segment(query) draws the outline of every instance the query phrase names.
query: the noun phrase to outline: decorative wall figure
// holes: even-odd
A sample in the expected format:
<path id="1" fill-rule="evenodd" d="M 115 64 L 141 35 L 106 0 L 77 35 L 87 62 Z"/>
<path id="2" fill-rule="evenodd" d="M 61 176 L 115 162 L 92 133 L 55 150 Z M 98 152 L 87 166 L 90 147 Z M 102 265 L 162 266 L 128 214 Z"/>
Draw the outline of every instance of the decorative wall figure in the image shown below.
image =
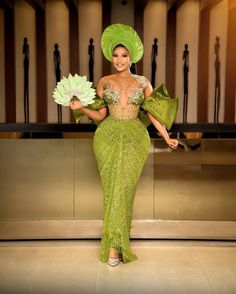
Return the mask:
<path id="1" fill-rule="evenodd" d="M 94 49 L 93 40 L 94 42 L 93 38 L 90 38 L 89 43 L 88 49 L 89 59 L 89 78 L 90 82 L 94 82 Z"/>
<path id="2" fill-rule="evenodd" d="M 188 103 L 188 82 L 189 64 L 189 55 L 188 44 L 185 44 L 185 48 L 183 52 L 183 86 L 184 90 L 183 105 L 183 123 L 187 123 L 187 119 Z"/>
<path id="3" fill-rule="evenodd" d="M 25 37 L 23 40 L 23 51 L 24 59 L 23 63 L 24 67 L 24 121 L 25 123 L 29 123 L 29 47 L 27 38 Z"/>
<path id="4" fill-rule="evenodd" d="M 156 38 L 152 41 L 154 42 L 152 46 L 151 59 L 151 83 L 153 87 L 154 88 L 155 88 L 155 84 L 156 70 L 157 65 L 156 64 L 156 57 L 158 54 L 158 43 L 157 45 L 158 39 Z"/>
<path id="5" fill-rule="evenodd" d="M 220 38 L 217 36 L 215 40 L 216 40 L 215 45 L 215 52 L 216 56 L 215 63 L 215 92 L 214 109 L 214 123 L 218 123 L 219 121 L 219 117 L 220 99 L 220 62 L 219 58 L 220 42 Z"/>
<path id="6" fill-rule="evenodd" d="M 60 65 L 61 59 L 60 54 L 59 47 L 57 43 L 55 43 L 54 48 L 54 65 L 55 73 L 56 83 L 58 83 L 61 79 L 61 74 Z M 57 109 L 58 123 L 62 123 L 62 106 L 58 104 L 57 105 Z"/>

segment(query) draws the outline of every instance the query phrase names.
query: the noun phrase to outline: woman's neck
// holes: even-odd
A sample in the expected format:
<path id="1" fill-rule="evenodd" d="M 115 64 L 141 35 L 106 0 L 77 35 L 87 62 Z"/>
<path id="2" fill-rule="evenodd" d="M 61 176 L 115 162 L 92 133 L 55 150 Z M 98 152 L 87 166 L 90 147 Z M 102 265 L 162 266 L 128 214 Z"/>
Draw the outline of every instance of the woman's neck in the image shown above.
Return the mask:
<path id="1" fill-rule="evenodd" d="M 130 77 L 132 74 L 128 68 L 127 70 L 120 72 L 116 72 L 117 77 L 124 78 Z"/>

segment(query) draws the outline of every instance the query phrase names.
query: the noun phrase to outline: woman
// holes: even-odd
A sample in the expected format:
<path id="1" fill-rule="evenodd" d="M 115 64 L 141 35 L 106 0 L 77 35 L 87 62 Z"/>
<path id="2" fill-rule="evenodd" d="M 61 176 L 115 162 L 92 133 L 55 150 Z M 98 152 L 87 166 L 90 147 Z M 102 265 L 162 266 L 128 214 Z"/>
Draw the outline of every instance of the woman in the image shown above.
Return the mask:
<path id="1" fill-rule="evenodd" d="M 94 150 L 101 178 L 104 195 L 104 217 L 102 234 L 101 253 L 100 258 L 102 262 L 107 262 L 111 266 L 115 266 L 119 264 L 119 256 L 125 263 L 137 259 L 136 255 L 132 253 L 129 243 L 129 239 L 134 198 L 136 186 L 146 159 L 150 149 L 150 138 L 145 126 L 138 118 L 140 107 L 146 97 L 150 96 L 153 90 L 151 84 L 145 77 L 131 74 L 130 68 L 131 63 L 135 63 L 142 57 L 143 51 L 143 46 L 141 41 L 137 34 L 131 27 L 121 24 L 115 24 L 108 27 L 102 35 L 101 44 L 103 52 L 106 58 L 111 61 L 117 73 L 101 78 L 97 86 L 97 93 L 100 98 L 104 100 L 107 106 L 97 110 L 93 110 L 83 106 L 79 101 L 73 101 L 70 105 L 72 110 L 78 110 L 92 119 L 96 121 L 102 121 L 99 125 L 95 133 L 94 140 Z M 148 117 L 169 146 L 174 149 L 178 146 L 178 141 L 174 139 L 170 139 L 168 134 L 162 125 L 151 113 L 147 113 Z"/>

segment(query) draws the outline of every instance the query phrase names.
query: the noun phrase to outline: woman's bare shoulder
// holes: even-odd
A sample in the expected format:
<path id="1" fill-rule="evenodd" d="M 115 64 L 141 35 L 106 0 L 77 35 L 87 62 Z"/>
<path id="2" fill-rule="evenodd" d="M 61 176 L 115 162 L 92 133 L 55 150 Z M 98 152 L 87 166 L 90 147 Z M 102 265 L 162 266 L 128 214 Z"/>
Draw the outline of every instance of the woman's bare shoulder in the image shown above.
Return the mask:
<path id="1" fill-rule="evenodd" d="M 98 85 L 103 86 L 104 86 L 108 83 L 114 81 L 115 77 L 115 75 L 107 75 L 109 76 L 104 76 L 99 80 Z"/>
<path id="2" fill-rule="evenodd" d="M 99 81 L 98 80 L 97 89 L 97 94 L 101 97 L 102 97 L 104 89 L 108 88 L 107 87 L 112 81 L 114 77 L 113 76 L 115 75 L 107 75 L 109 76 L 105 76 L 101 77 Z"/>

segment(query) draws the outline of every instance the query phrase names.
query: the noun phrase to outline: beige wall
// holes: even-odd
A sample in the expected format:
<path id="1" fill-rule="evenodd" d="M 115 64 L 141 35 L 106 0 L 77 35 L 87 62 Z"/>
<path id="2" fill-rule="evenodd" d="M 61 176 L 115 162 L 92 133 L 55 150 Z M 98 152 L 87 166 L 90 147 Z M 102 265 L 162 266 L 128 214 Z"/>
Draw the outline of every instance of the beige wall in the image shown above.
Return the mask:
<path id="1" fill-rule="evenodd" d="M 183 53 L 185 44 L 188 44 L 189 56 L 189 73 L 188 77 L 189 81 L 188 86 L 189 86 L 188 93 L 188 113 L 187 122 L 193 123 L 197 121 L 197 79 L 198 57 L 198 50 L 199 18 L 199 1 L 189 0 L 182 5 L 177 12 L 177 21 L 176 44 L 176 87 L 175 92 L 177 97 L 179 97 L 179 102 L 180 102 L 176 120 L 178 122 L 182 122 L 183 112 Z"/>
<path id="2" fill-rule="evenodd" d="M 236 8 L 236 1 L 229 1 L 229 8 L 230 10 L 234 8 L 235 6 Z"/>
<path id="3" fill-rule="evenodd" d="M 24 81 L 23 58 L 22 47 L 23 49 L 23 40 L 25 36 L 28 40 L 30 58 L 29 71 L 29 113 L 30 111 L 29 120 L 31 122 L 36 122 L 36 56 L 36 50 L 35 27 L 35 12 L 33 8 L 23 0 L 15 1 L 15 43 L 16 65 L 16 118 L 17 122 L 24 122 L 24 89 L 23 85 Z"/>
<path id="4" fill-rule="evenodd" d="M 88 64 L 89 60 L 88 51 L 89 39 L 92 38 L 94 39 L 94 61 L 95 59 L 94 68 L 94 83 L 97 84 L 102 75 L 102 54 L 100 46 L 100 41 L 102 30 L 102 8 L 101 1 L 97 0 L 85 1 L 87 0 L 79 0 L 79 52 L 80 66 L 79 75 L 85 75 L 89 78 L 89 71 Z"/>
<path id="5" fill-rule="evenodd" d="M 4 66 L 4 14 L 3 9 L 0 8 L 0 122 L 4 122 L 5 120 L 5 85 L 4 68 L 5 64 Z"/>
<path id="6" fill-rule="evenodd" d="M 134 9 L 134 0 L 129 0 L 126 5 L 123 5 L 119 2 L 121 1 L 113 0 L 111 2 L 111 23 L 123 23 L 129 25 L 133 27 L 134 25 L 134 17 L 133 13 Z"/>
<path id="7" fill-rule="evenodd" d="M 48 89 L 48 122 L 57 122 L 57 105 L 54 101 L 52 94 L 56 84 L 54 66 L 54 47 L 55 43 L 58 43 L 61 57 L 61 77 L 67 77 L 69 73 L 69 15 L 68 10 L 63 0 L 55 0 L 53 1 L 46 1 L 46 26 L 47 48 L 47 67 Z M 70 111 L 68 107 L 62 107 L 62 112 L 63 122 L 69 122 L 70 118 Z"/>
<path id="8" fill-rule="evenodd" d="M 208 121 L 213 123 L 214 117 L 214 108 L 215 86 L 215 47 L 214 49 L 215 44 L 215 40 L 216 36 L 220 36 L 220 50 L 219 54 L 220 62 L 220 67 L 221 89 L 221 97 L 219 117 L 219 121 L 223 123 L 224 117 L 224 111 L 225 89 L 225 83 L 226 61 L 226 54 L 227 36 L 227 32 L 228 0 L 224 0 L 221 2 L 210 11 L 210 25 L 209 48 L 209 77 L 208 100 Z"/>
<path id="9" fill-rule="evenodd" d="M 158 54 L 156 60 L 157 64 L 157 68 L 155 80 L 155 85 L 157 86 L 165 82 L 165 76 L 166 44 L 166 30 L 167 12 L 166 1 L 150 0 L 145 8 L 144 15 L 144 49 L 143 66 L 144 74 L 150 81 L 151 77 L 151 58 L 152 46 L 154 38 L 158 38 Z"/>

